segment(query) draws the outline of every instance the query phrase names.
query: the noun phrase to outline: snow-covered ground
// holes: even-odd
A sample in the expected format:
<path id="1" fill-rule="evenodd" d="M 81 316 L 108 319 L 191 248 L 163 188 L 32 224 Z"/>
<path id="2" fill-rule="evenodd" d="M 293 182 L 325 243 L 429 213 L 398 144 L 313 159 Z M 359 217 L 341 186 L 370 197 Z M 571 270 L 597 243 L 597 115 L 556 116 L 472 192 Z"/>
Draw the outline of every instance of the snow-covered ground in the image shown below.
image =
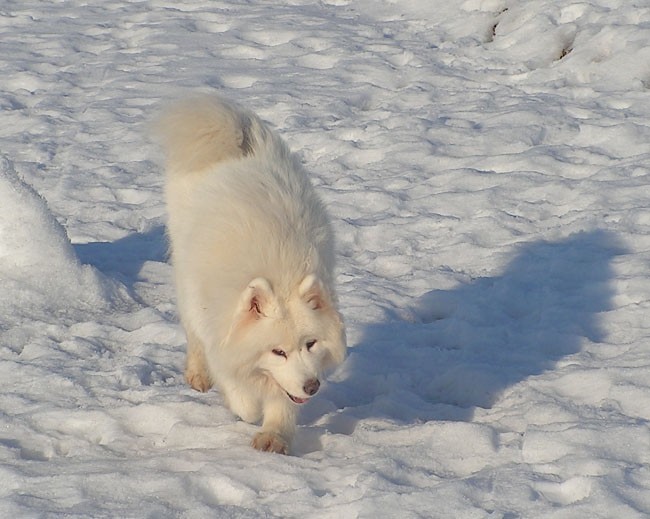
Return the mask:
<path id="1" fill-rule="evenodd" d="M 650 516 L 650 4 L 647 0 L 426 0 L 68 1 L 4 0 L 0 10 L 0 517 L 41 517 L 560 518 L 633 518 Z M 147 125 L 162 101 L 196 91 L 218 91 L 254 109 L 274 125 L 303 160 L 331 211 L 338 237 L 340 300 L 349 329 L 350 357 L 303 413 L 292 457 L 255 452 L 247 445 L 255 427 L 235 420 L 217 392 L 194 393 L 182 381 L 184 338 L 177 321 L 165 240 L 159 152 L 147 137 Z"/>

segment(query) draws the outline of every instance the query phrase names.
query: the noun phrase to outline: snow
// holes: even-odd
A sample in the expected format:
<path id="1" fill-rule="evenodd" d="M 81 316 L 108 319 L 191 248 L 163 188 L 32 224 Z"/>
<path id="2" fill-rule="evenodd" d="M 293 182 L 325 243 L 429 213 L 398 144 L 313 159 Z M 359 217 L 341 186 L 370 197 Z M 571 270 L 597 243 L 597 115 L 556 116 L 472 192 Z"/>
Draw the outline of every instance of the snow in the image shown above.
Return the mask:
<path id="1" fill-rule="evenodd" d="M 650 351 L 649 345 L 650 174 L 650 4 L 644 1 L 380 0 L 264 1 L 142 0 L 42 2 L 14 0 L 0 6 L 0 109 L 0 381 L 0 516 L 9 517 L 276 517 L 633 518 L 650 516 Z M 147 128 L 163 101 L 197 91 L 218 91 L 252 108 L 272 123 L 304 162 L 331 212 L 338 239 L 340 301 L 349 331 L 350 357 L 303 412 L 292 457 L 259 453 L 247 446 L 255 427 L 234 419 L 217 391 L 198 395 L 183 382 L 184 335 L 177 321 L 165 235 L 159 151 L 147 138 Z"/>

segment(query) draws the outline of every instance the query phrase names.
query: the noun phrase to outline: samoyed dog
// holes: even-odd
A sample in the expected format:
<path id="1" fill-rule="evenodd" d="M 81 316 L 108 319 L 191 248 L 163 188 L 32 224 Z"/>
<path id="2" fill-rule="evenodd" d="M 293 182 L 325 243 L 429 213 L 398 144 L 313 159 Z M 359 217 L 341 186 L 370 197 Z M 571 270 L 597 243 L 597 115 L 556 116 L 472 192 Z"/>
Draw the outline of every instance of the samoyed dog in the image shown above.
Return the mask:
<path id="1" fill-rule="evenodd" d="M 157 129 L 167 154 L 165 195 L 168 208 L 168 229 L 180 317 L 187 336 L 186 380 L 195 390 L 206 391 L 215 384 L 221 391 L 230 410 L 249 423 L 261 422 L 261 430 L 251 440 L 255 449 L 287 454 L 296 425 L 297 408 L 318 393 L 324 371 L 343 362 L 346 352 L 345 332 L 333 286 L 334 244 L 328 214 L 300 164 L 277 134 L 253 113 L 219 97 L 202 96 L 172 105 L 158 121 Z"/>

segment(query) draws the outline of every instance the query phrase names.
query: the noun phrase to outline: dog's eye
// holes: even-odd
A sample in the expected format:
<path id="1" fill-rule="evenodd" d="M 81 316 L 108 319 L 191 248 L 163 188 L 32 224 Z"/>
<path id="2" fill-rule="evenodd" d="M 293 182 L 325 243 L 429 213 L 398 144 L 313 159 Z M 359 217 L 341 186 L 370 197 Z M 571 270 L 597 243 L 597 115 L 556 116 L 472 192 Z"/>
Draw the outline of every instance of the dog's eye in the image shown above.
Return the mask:
<path id="1" fill-rule="evenodd" d="M 305 345 L 307 350 L 309 351 L 313 348 L 317 341 L 315 340 L 311 340 L 307 342 L 306 343 Z"/>
<path id="2" fill-rule="evenodd" d="M 286 358 L 287 356 L 285 351 L 281 349 L 277 349 L 277 348 L 272 350 L 272 353 L 278 356 L 280 356 Z"/>

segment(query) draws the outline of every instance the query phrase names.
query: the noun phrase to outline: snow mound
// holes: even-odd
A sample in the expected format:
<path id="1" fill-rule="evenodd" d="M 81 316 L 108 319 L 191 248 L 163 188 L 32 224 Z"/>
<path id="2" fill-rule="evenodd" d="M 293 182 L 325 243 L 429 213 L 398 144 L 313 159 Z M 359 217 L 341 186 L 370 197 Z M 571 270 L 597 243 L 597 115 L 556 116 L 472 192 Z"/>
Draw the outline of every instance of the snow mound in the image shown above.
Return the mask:
<path id="1" fill-rule="evenodd" d="M 0 325 L 6 325 L 23 317 L 33 318 L 35 314 L 44 313 L 59 316 L 69 314 L 73 309 L 94 308 L 104 308 L 117 298 L 119 290 L 117 283 L 103 278 L 93 267 L 80 263 L 64 229 L 50 211 L 44 199 L 34 190 L 19 178 L 9 160 L 2 158 L 0 162 L 0 278 L 3 288 L 0 292 Z"/>

